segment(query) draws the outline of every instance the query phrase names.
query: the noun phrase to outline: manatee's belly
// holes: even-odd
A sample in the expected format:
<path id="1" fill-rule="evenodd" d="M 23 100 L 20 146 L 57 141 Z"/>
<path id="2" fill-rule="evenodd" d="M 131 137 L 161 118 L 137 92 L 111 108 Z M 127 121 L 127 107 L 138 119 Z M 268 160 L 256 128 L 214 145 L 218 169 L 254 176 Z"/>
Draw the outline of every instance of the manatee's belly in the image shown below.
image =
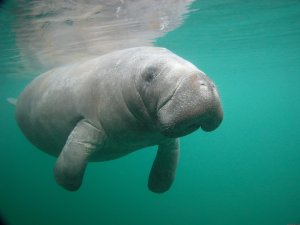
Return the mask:
<path id="1" fill-rule="evenodd" d="M 143 148 L 156 145 L 164 141 L 165 137 L 164 138 L 161 134 L 154 132 L 150 132 L 144 131 L 146 132 L 135 133 L 131 133 L 130 138 L 128 134 L 126 138 L 111 138 L 107 140 L 105 142 L 103 147 L 97 151 L 91 156 L 90 161 L 104 161 L 116 159 Z"/>
<path id="2" fill-rule="evenodd" d="M 35 118 L 35 120 L 28 120 L 27 118 L 26 122 L 19 121 L 19 125 L 24 134 L 30 142 L 41 150 L 49 154 L 54 156 L 58 156 L 66 142 L 69 135 L 75 126 L 77 122 L 65 122 L 61 121 L 60 123 L 52 123 L 51 119 L 47 120 L 48 119 L 41 119 Z"/>

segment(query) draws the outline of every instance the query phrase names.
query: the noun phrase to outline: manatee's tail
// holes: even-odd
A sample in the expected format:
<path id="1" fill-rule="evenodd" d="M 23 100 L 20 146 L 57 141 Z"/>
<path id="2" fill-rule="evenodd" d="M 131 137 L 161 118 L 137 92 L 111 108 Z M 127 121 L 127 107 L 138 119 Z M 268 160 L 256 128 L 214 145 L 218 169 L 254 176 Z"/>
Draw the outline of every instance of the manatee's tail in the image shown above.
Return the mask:
<path id="1" fill-rule="evenodd" d="M 18 100 L 15 98 L 10 97 L 6 99 L 8 103 L 10 103 L 12 105 L 16 106 Z"/>

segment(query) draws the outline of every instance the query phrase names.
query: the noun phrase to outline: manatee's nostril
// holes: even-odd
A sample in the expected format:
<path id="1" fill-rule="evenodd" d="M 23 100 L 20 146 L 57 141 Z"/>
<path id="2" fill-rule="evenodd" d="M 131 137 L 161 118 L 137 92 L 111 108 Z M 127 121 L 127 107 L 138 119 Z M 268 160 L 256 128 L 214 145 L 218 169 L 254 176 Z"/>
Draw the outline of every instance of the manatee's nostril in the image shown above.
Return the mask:
<path id="1" fill-rule="evenodd" d="M 208 88 L 207 83 L 203 82 L 201 82 L 199 88 L 202 90 L 208 90 Z"/>

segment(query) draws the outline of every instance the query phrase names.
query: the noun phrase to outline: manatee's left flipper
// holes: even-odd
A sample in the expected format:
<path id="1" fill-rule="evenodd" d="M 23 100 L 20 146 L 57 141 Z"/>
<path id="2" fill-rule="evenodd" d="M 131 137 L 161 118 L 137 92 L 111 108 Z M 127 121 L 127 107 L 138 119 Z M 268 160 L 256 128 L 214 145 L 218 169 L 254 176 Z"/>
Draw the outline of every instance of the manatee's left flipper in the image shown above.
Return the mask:
<path id="1" fill-rule="evenodd" d="M 105 136 L 105 132 L 101 128 L 97 128 L 88 121 L 84 119 L 79 121 L 76 126 L 70 134 L 66 143 L 56 162 L 54 170 L 56 181 L 62 186 L 66 189 L 72 191 L 76 191 L 81 185 L 84 174 L 85 169 L 89 158 L 93 153 L 101 148 L 104 142 Z"/>
<path id="2" fill-rule="evenodd" d="M 177 165 L 178 164 L 179 152 L 179 139 L 172 139 L 167 142 L 159 145 L 156 157 L 152 166 L 152 168 L 149 177 L 148 184 L 148 188 L 152 191 L 156 193 L 162 193 L 168 190 L 171 186 L 175 177 Z"/>

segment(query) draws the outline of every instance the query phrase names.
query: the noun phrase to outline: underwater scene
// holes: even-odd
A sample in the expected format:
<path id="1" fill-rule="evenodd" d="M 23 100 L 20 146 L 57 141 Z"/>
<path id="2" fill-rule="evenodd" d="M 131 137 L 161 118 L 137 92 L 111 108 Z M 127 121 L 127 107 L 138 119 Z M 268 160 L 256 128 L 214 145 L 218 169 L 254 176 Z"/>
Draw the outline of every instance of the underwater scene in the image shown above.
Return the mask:
<path id="1" fill-rule="evenodd" d="M 251 1 L 229 0 L 152 0 L 73 1 L 43 0 L 28 1 L 16 0 L 1 0 L 0 5 L 0 212 L 1 223 L 9 225 L 99 225 L 300 225 L 300 26 L 300 0 L 255 0 Z M 148 189 L 148 179 L 157 150 L 157 146 L 146 147 L 114 160 L 88 163 L 81 187 L 76 191 L 69 191 L 57 184 L 54 174 L 56 158 L 40 150 L 25 137 L 16 120 L 16 108 L 14 104 L 19 95 L 34 78 L 50 69 L 76 63 L 125 48 L 152 45 L 165 48 L 193 64 L 208 75 L 215 85 L 220 96 L 224 119 L 209 132 L 199 129 L 186 135 L 180 135 L 180 154 L 175 179 L 171 187 L 163 193 L 156 193 Z M 112 101 L 108 93 L 107 102 Z"/>

